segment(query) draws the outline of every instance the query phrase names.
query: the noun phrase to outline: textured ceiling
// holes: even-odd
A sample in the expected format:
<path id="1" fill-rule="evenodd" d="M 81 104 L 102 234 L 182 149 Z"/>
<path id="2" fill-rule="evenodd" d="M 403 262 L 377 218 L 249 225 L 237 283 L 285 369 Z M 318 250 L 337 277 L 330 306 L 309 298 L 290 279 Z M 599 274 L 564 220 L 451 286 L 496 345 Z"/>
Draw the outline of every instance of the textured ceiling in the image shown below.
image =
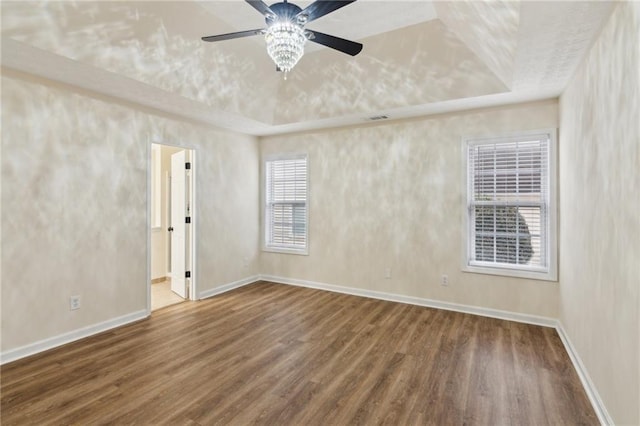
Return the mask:
<path id="1" fill-rule="evenodd" d="M 36 1 L 2 2 L 2 66 L 8 67 L 149 107 L 243 133 L 263 135 L 362 123 L 370 116 L 385 114 L 392 119 L 554 97 L 560 94 L 615 5 L 609 2 L 425 1 L 357 1 L 308 25 L 312 29 L 364 43 L 363 53 L 354 57 L 308 42 L 306 53 L 285 82 L 267 54 L 262 36 L 212 43 L 201 42 L 200 36 L 264 27 L 264 18 L 244 1 L 168 1 L 150 2 Z M 296 2 L 303 8 L 312 2 Z"/>

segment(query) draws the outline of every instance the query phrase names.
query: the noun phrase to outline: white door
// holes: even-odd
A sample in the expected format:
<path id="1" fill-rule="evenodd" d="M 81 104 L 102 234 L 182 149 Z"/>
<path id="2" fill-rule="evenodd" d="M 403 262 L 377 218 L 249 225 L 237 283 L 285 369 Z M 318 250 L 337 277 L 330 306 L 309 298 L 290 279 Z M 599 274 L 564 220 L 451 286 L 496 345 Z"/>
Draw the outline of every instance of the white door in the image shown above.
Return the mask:
<path id="1" fill-rule="evenodd" d="M 183 298 L 186 298 L 186 281 L 185 277 L 187 249 L 186 242 L 186 207 L 187 203 L 186 190 L 186 171 L 185 167 L 186 159 L 186 154 L 184 150 L 171 155 L 171 228 L 173 229 L 171 233 L 171 290 Z"/>

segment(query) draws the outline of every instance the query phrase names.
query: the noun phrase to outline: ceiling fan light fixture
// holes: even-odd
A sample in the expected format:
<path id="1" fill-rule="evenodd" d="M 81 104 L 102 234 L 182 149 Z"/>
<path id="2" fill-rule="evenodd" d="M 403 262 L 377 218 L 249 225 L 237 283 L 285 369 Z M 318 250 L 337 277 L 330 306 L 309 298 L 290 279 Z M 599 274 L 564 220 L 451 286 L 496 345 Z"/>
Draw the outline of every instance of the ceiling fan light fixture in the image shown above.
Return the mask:
<path id="1" fill-rule="evenodd" d="M 287 76 L 304 54 L 304 45 L 307 40 L 329 47 L 340 52 L 355 56 L 361 52 L 363 45 L 360 43 L 321 33 L 317 31 L 305 30 L 305 25 L 356 1 L 357 0 L 315 0 L 304 9 L 286 0 L 279 1 L 268 6 L 263 0 L 244 0 L 264 16 L 267 27 L 266 28 L 202 37 L 202 41 L 211 42 L 241 38 L 260 34 L 264 34 L 268 53 L 276 65 L 276 71 L 283 72 L 285 81 Z"/>
<path id="2" fill-rule="evenodd" d="M 286 74 L 293 68 L 304 54 L 304 46 L 307 39 L 305 33 L 303 25 L 296 24 L 288 20 L 276 20 L 267 28 L 265 36 L 268 53 L 275 63 L 277 68 Z"/>

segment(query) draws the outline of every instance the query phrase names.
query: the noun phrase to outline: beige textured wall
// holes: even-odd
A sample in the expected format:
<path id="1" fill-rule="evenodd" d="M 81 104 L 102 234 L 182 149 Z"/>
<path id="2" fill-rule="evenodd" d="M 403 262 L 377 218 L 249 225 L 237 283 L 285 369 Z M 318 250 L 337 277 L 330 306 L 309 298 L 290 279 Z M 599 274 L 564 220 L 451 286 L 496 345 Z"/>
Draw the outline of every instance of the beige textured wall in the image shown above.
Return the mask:
<path id="1" fill-rule="evenodd" d="M 466 273 L 461 272 L 463 241 L 462 218 L 464 203 L 462 136 L 494 135 L 514 131 L 557 127 L 557 101 L 539 103 L 441 116 L 425 119 L 306 134 L 277 136 L 260 139 L 261 156 L 274 153 L 304 150 L 309 156 L 310 190 L 309 256 L 290 255 L 261 252 L 261 272 L 270 275 L 451 302 L 555 318 L 558 313 L 558 283 Z M 449 274 L 449 287 L 440 285 L 440 274 Z M 384 269 L 392 267 L 392 279 L 384 279 Z"/>
<path id="2" fill-rule="evenodd" d="M 38 80 L 6 72 L 2 78 L 2 352 L 147 308 L 147 170 L 152 141 L 190 147 L 196 150 L 197 164 L 198 286 L 200 292 L 256 274 L 258 239 L 258 150 L 255 138 L 215 130 L 193 124 L 163 118 L 124 106 L 74 93 L 61 86 L 50 86 Z M 68 297 L 81 294 L 83 307 L 77 311 L 69 311 Z"/>
<path id="3" fill-rule="evenodd" d="M 640 203 L 640 148 L 640 2 L 626 2 L 617 6 L 602 33 L 561 98 L 560 168 L 561 224 L 560 242 L 562 249 L 560 274 L 561 290 L 561 321 L 615 423 L 621 425 L 639 425 L 640 421 Z"/>

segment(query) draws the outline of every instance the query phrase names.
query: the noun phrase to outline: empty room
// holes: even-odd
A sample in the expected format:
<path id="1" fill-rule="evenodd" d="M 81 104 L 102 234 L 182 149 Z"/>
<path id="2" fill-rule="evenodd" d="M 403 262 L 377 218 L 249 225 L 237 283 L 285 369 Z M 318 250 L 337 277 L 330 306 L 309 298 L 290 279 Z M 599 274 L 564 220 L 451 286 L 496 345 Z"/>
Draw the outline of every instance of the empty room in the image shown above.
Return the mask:
<path id="1" fill-rule="evenodd" d="M 640 425 L 640 1 L 375 1 L 90 1 L 26 1 L 1 1 L 1 109 L 0 422 L 4 425 L 120 424 L 263 425 Z"/>

